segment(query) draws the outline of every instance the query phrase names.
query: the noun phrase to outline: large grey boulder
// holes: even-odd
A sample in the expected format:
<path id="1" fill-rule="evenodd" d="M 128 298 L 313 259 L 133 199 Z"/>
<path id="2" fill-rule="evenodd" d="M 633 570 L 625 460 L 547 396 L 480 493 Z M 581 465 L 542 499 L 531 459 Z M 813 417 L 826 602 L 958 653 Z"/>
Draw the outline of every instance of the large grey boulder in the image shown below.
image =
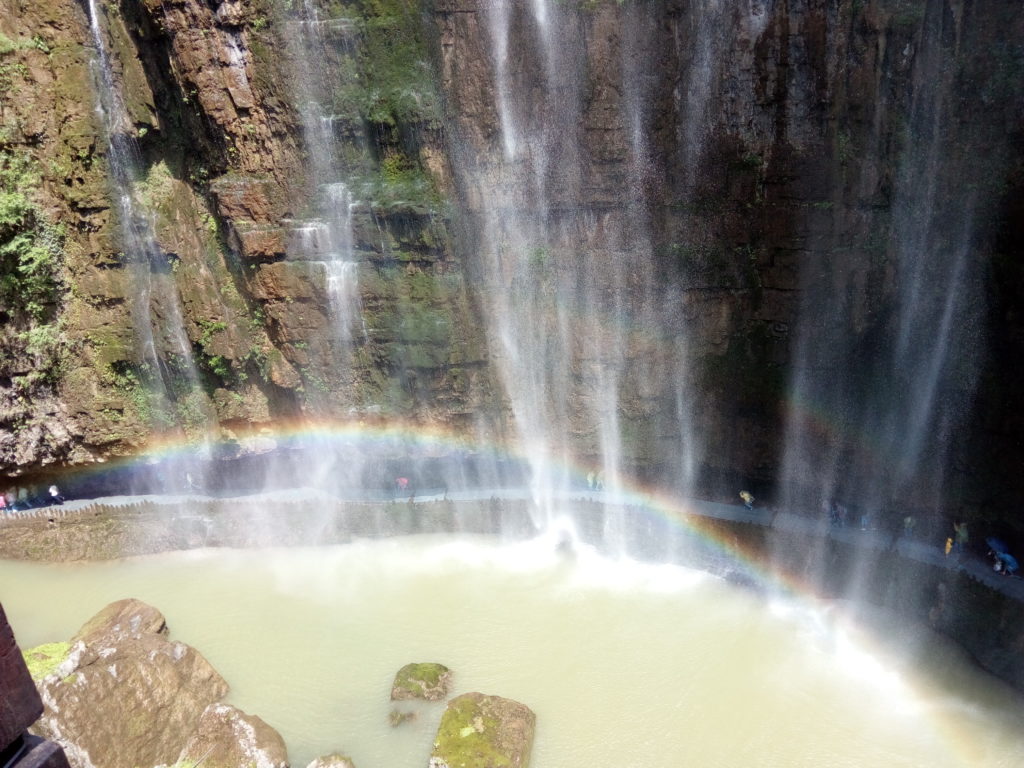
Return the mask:
<path id="1" fill-rule="evenodd" d="M 44 713 L 32 731 L 63 746 L 73 768 L 138 768 L 174 763 L 194 731 L 203 712 L 227 693 L 228 685 L 199 652 L 183 643 L 167 640 L 165 620 L 158 610 L 137 600 L 124 600 L 107 607 L 84 625 L 74 639 L 41 668 L 36 683 L 44 703 Z M 42 655 L 31 648 L 24 653 L 28 659 Z"/>
<path id="2" fill-rule="evenodd" d="M 130 598 L 117 601 L 108 605 L 85 623 L 71 640 L 72 644 L 80 641 L 89 646 L 109 645 L 121 639 L 136 638 L 146 635 L 167 635 L 168 631 L 165 618 L 159 610 L 139 600 Z"/>
<path id="3" fill-rule="evenodd" d="M 428 768 L 527 768 L 532 750 L 535 726 L 535 715 L 527 706 L 513 700 L 477 693 L 468 693 L 450 700 L 440 722 Z"/>
<path id="4" fill-rule="evenodd" d="M 201 763 L 204 768 L 288 768 L 287 747 L 278 732 L 258 717 L 249 715 L 234 707 L 222 704 L 215 704 L 206 708 L 199 720 L 192 736 L 182 750 L 178 760 L 178 765 L 195 765 Z"/>

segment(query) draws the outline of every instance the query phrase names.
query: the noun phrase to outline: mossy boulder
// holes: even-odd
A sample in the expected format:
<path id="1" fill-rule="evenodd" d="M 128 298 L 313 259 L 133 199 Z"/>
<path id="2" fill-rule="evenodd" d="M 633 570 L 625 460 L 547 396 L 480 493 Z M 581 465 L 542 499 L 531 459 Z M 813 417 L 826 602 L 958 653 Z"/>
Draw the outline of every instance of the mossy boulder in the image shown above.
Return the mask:
<path id="1" fill-rule="evenodd" d="M 451 671 L 446 667 L 438 663 L 412 663 L 404 666 L 396 674 L 392 689 L 391 696 L 392 701 L 415 699 L 424 699 L 430 701 L 440 701 L 447 697 L 451 679 Z"/>
<path id="2" fill-rule="evenodd" d="M 532 750 L 535 726 L 535 715 L 527 706 L 513 700 L 477 693 L 468 693 L 450 700 L 440 723 L 429 764 L 430 768 L 527 768 Z"/>

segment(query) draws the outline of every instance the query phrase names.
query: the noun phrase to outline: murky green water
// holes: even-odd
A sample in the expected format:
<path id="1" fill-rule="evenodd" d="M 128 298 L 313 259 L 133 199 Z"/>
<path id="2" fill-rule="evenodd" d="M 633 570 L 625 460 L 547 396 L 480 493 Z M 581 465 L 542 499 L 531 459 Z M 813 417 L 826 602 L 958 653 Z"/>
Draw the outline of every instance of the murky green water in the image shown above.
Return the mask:
<path id="1" fill-rule="evenodd" d="M 174 638 L 199 648 L 232 685 L 229 702 L 264 718 L 286 737 L 292 764 L 300 768 L 316 755 L 338 750 L 351 754 L 359 768 L 424 768 L 442 705 L 426 705 L 417 720 L 394 729 L 388 725 L 390 683 L 396 669 L 410 661 L 440 661 L 454 669 L 456 693 L 474 690 L 515 698 L 530 706 L 539 716 L 533 768 L 665 768 L 669 766 L 809 766 L 976 766 L 1024 766 L 1024 707 L 1020 698 L 965 663 L 955 652 L 929 640 L 927 669 L 886 652 L 830 611 L 763 601 L 713 578 L 679 568 L 613 564 L 593 556 L 564 557 L 536 544 L 502 548 L 488 542 L 411 538 L 327 548 L 250 551 L 203 550 L 104 564 L 45 566 L 0 561 L 0 596 L 22 647 L 69 637 L 88 617 L 114 599 L 137 596 L 164 611 Z"/>

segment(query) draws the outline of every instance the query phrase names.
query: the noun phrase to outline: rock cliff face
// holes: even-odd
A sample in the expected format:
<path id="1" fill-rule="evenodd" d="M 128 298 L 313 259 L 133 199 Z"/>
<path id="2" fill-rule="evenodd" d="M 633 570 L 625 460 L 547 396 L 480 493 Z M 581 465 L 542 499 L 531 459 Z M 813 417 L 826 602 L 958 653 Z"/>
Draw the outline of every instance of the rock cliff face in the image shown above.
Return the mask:
<path id="1" fill-rule="evenodd" d="M 153 440 L 229 437 L 282 421 L 382 416 L 458 425 L 492 400 L 482 339 L 472 322 L 470 300 L 452 246 L 444 193 L 448 180 L 421 17 L 402 3 L 335 3 L 312 22 L 286 2 L 96 2 L 95 12 L 142 161 L 135 191 L 152 223 L 159 254 L 144 272 L 145 280 L 171 280 L 173 302 L 152 293 L 144 303 L 134 298 L 145 290 L 122 250 L 123 234 L 107 172 L 110 128 L 96 113 L 99 61 L 89 41 L 90 5 L 58 0 L 41 4 L 7 3 L 2 9 L 4 191 L 18 196 L 0 234 L 24 253 L 5 246 L 4 335 L 0 453 L 6 473 L 22 474 L 134 452 Z M 331 288 L 319 244 L 307 242 L 316 190 L 309 138 L 303 135 L 293 73 L 317 64 L 321 55 L 352 82 L 331 97 L 343 116 L 335 130 L 358 196 L 352 211 L 353 248 L 361 311 L 351 355 L 341 355 L 332 331 Z M 136 306 L 149 315 L 166 392 L 154 393 L 155 374 L 140 347 Z M 289 29 L 307 21 L 327 28 L 326 52 L 289 46 Z M 199 391 L 192 391 L 166 339 L 182 333 L 198 368 Z"/>
<path id="2" fill-rule="evenodd" d="M 494 281 L 498 292 L 523 280 L 537 294 L 553 281 L 573 308 L 568 319 L 549 307 L 534 312 L 527 326 L 577 325 L 571 343 L 538 361 L 536 378 L 570 405 L 564 423 L 582 456 L 598 454 L 602 438 L 586 431 L 615 403 L 624 465 L 665 478 L 690 472 L 698 487 L 783 479 L 789 501 L 814 498 L 819 491 L 848 495 L 897 463 L 905 442 L 921 441 L 910 463 L 927 466 L 926 455 L 943 457 L 911 484 L 896 475 L 880 484 L 869 504 L 942 504 L 933 491 L 972 478 L 938 479 L 951 463 L 970 474 L 985 464 L 969 456 L 956 414 L 973 396 L 972 370 L 984 369 L 985 274 L 1004 260 L 1006 219 L 991 213 L 1020 196 L 1020 159 L 1011 125 L 1021 113 L 1021 89 L 1005 78 L 1020 67 L 1020 15 L 1000 3 L 908 2 L 549 3 L 544 18 L 531 5 L 436 2 L 442 54 L 441 77 L 451 101 L 457 183 L 479 250 L 500 252 L 486 267 L 496 273 L 515 250 L 543 249 Z M 644 330 L 616 338 L 606 319 L 576 319 L 599 302 Z M 594 369 L 624 381 L 595 411 Z M 998 67 L 983 63 L 986 50 L 1002 51 Z M 544 377 L 563 360 L 569 361 L 562 379 Z M 954 269 L 945 251 L 970 252 Z M 697 467 L 686 469 L 688 445 L 696 445 Z M 885 386 L 909 395 L 878 394 Z M 910 422 L 916 407 L 925 426 Z M 935 378 L 932 393 L 919 380 Z M 510 313 L 494 301 L 494 315 Z M 955 315 L 955 332 L 942 324 Z"/>
<path id="3" fill-rule="evenodd" d="M 894 474 L 877 488 L 878 503 L 921 496 L 923 486 L 963 487 L 968 508 L 997 508 L 1017 494 L 1020 417 L 1007 411 L 1021 345 L 1017 224 L 1024 196 L 1021 138 L 1024 21 L 1015 7 L 995 0 L 796 0 L 486 3 L 473 0 L 312 2 L 163 0 L 103 2 L 0 0 L 0 254 L 5 279 L 0 294 L 0 463 L 9 474 L 33 474 L 139 450 L 155 439 L 236 437 L 289 420 L 400 418 L 462 431 L 499 429 L 515 420 L 580 460 L 699 490 L 730 488 L 741 478 L 799 496 L 838 467 L 855 466 L 856 483 L 895 461 L 869 461 L 839 433 L 900 452 L 892 433 L 924 432 L 916 451 L 957 469 L 952 480 L 935 467 L 913 484 Z M 149 211 L 161 255 L 147 273 L 174 286 L 181 314 L 155 294 L 146 303 L 153 328 L 179 322 L 199 374 L 198 392 L 172 384 L 155 397 L 136 333 L 139 286 L 126 254 L 107 172 L 110 128 L 96 112 L 96 53 L 87 41 L 94 6 L 142 160 L 137 192 Z M 865 394 L 876 379 L 899 381 L 900 353 L 887 351 L 904 326 L 911 281 L 932 298 L 915 315 L 940 328 L 939 298 L 961 291 L 954 327 L 942 343 L 971 353 L 906 365 L 946 370 L 919 426 L 888 423 L 897 406 Z M 915 283 L 900 260 L 904 251 L 943 253 L 960 248 L 969 254 L 961 272 Z M 977 401 L 972 428 L 961 430 L 953 401 Z M 927 202 L 929 229 L 919 237 L 910 226 Z M 829 370 L 845 383 L 838 395 L 829 384 Z M 338 297 L 357 312 L 341 318 Z"/>

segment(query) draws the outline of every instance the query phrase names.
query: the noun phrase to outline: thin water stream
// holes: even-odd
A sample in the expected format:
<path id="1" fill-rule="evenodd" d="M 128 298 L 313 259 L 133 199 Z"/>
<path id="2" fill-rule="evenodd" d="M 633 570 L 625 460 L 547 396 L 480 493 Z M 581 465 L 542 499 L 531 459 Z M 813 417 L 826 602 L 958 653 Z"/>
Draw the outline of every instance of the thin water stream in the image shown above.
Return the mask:
<path id="1" fill-rule="evenodd" d="M 317 755 L 341 749 L 360 766 L 425 766 L 442 705 L 425 705 L 416 719 L 395 729 L 388 725 L 390 683 L 395 671 L 409 661 L 440 661 L 455 670 L 455 694 L 475 690 L 514 698 L 530 706 L 539 718 L 532 767 L 614 766 L 842 766 L 1017 767 L 1024 757 L 1024 703 L 1004 686 L 977 671 L 958 652 L 925 633 L 915 635 L 905 656 L 883 648 L 843 618 L 841 605 L 771 602 L 702 573 L 682 568 L 609 561 L 585 550 L 569 557 L 543 541 L 503 547 L 488 539 L 411 537 L 333 547 L 249 551 L 204 550 L 98 564 L 52 565 L 0 562 L 0 596 L 22 647 L 68 637 L 92 614 L 113 600 L 132 595 L 158 606 L 167 616 L 172 638 L 198 647 L 233 686 L 229 701 L 275 726 L 288 742 L 291 765 L 302 766 Z"/>
<path id="2" fill-rule="evenodd" d="M 172 260 L 162 249 L 157 239 L 154 214 L 144 202 L 139 192 L 145 164 L 137 138 L 137 131 L 128 112 L 121 86 L 115 77 L 102 14 L 107 14 L 95 0 L 89 0 L 88 9 L 93 50 L 91 61 L 96 99 L 96 110 L 104 129 L 113 208 L 119 222 L 124 264 L 130 283 L 131 316 L 135 334 L 141 382 L 147 387 L 157 409 L 165 421 L 200 430 L 215 421 L 214 408 L 202 390 L 191 344 L 187 334 L 180 296 L 173 275 Z"/>

